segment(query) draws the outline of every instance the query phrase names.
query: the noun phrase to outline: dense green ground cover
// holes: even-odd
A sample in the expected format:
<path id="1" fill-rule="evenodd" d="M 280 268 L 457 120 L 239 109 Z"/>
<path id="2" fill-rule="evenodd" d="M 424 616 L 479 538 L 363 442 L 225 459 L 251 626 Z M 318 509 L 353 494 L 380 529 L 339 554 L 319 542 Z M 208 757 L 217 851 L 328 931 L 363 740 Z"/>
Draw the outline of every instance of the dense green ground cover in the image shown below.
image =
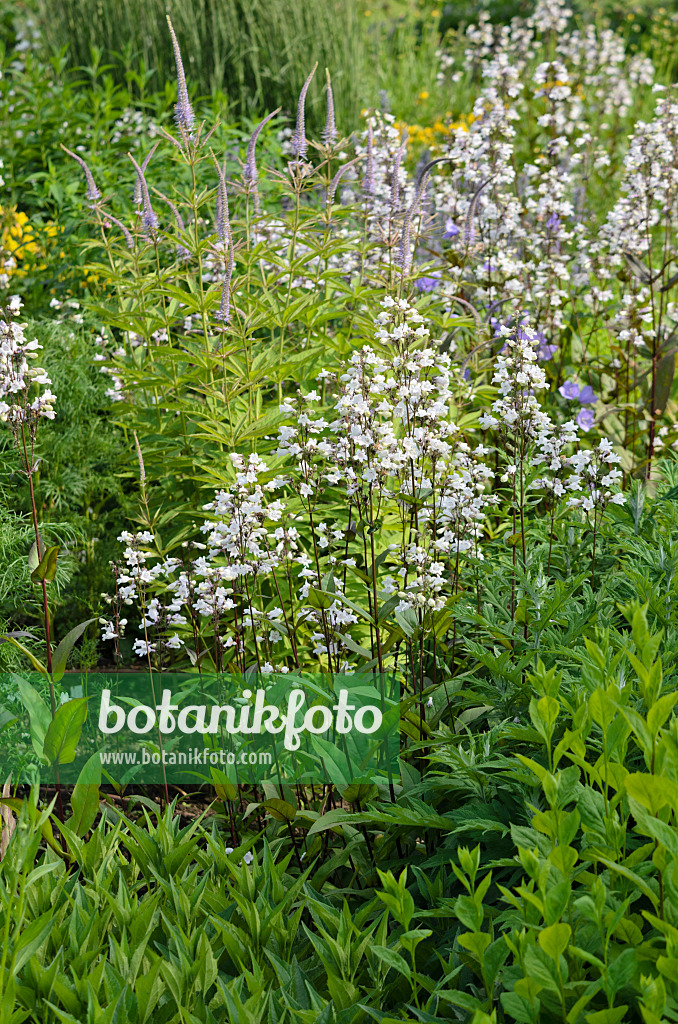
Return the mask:
<path id="1" fill-rule="evenodd" d="M 648 11 L 495 5 L 468 30 L 460 6 L 297 5 L 283 0 L 254 8 L 175 5 L 176 47 L 154 3 L 130 39 L 131 6 L 81 3 L 2 8 L 2 318 L 0 512 L 0 613 L 8 639 L 0 645 L 0 786 L 0 1022 L 282 1022 L 445 1021 L 592 1024 L 675 1021 L 678 1013 L 678 735 L 676 726 L 678 421 L 674 379 L 678 136 L 673 14 L 662 10 L 645 33 L 633 31 Z M 353 785 L 235 787 L 225 776 L 194 792 L 92 784 L 57 793 L 39 786 L 40 762 L 59 766 L 58 728 L 76 729 L 68 687 L 98 666 L 235 673 L 245 684 L 304 673 L 388 673 L 402 685 L 401 779 Z M 28 665 L 42 682 L 25 688 Z"/>

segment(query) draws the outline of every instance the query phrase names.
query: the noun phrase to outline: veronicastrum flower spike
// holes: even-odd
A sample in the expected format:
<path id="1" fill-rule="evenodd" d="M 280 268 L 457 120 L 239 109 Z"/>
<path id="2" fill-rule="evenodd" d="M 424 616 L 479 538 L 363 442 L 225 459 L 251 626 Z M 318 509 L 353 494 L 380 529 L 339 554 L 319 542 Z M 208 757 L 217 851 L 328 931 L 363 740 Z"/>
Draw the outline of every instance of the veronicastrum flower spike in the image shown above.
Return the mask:
<path id="1" fill-rule="evenodd" d="M 318 65 L 317 60 L 302 88 L 298 102 L 295 133 L 292 138 L 292 151 L 293 155 L 300 159 L 304 158 L 308 150 L 308 143 L 305 133 L 305 101 L 307 92 Z"/>
<path id="2" fill-rule="evenodd" d="M 135 245 L 134 239 L 128 228 L 118 219 L 109 213 L 106 213 L 106 219 L 117 226 L 122 232 L 125 238 L 126 243 L 129 249 L 134 249 Z"/>
<path id="3" fill-rule="evenodd" d="M 450 157 L 441 157 L 428 162 L 422 170 L 412 203 L 406 214 L 402 229 L 400 245 L 397 261 L 402 270 L 403 277 L 409 268 L 411 260 L 410 243 L 410 230 L 411 222 L 420 204 L 428 178 L 433 167 L 441 163 L 450 162 Z"/>
<path id="4" fill-rule="evenodd" d="M 225 246 L 230 236 L 230 221 L 228 197 L 226 185 L 224 169 L 220 166 L 213 153 L 212 157 L 217 170 L 218 177 L 215 230 L 220 242 Z"/>
<path id="5" fill-rule="evenodd" d="M 334 202 L 335 193 L 342 176 L 352 166 L 361 161 L 362 157 L 358 157 L 341 166 L 332 179 L 328 188 L 327 199 L 328 206 L 332 206 Z"/>
<path id="6" fill-rule="evenodd" d="M 326 121 L 325 126 L 322 132 L 322 139 L 326 147 L 330 146 L 338 139 L 339 134 L 336 128 L 335 121 L 334 100 L 329 71 L 326 67 L 326 78 L 327 82 L 326 93 Z"/>
<path id="7" fill-rule="evenodd" d="M 143 170 L 132 155 L 127 153 L 137 172 L 137 179 L 141 190 L 143 209 L 142 224 L 152 236 L 155 234 L 158 223 L 158 219 L 152 207 L 149 192 Z"/>
<path id="8" fill-rule="evenodd" d="M 234 248 L 232 238 L 229 231 L 227 242 L 229 250 L 226 272 L 223 283 L 220 305 L 219 309 L 215 315 L 215 319 L 220 322 L 225 326 L 229 324 L 232 318 L 230 307 L 230 290 L 232 274 L 234 266 Z"/>
<path id="9" fill-rule="evenodd" d="M 68 149 L 61 143 L 61 148 L 70 156 L 78 162 L 84 171 L 87 184 L 87 197 L 93 206 L 101 196 L 101 192 L 96 185 L 92 174 L 86 162 L 77 154 Z"/>
<path id="10" fill-rule="evenodd" d="M 247 148 L 246 157 L 242 176 L 245 186 L 245 190 L 252 193 L 254 200 L 255 211 L 259 213 L 259 199 L 257 187 L 256 187 L 258 176 L 256 164 L 256 144 L 262 130 L 269 121 L 279 113 L 281 108 L 279 107 L 269 114 L 258 124 L 250 138 Z"/>
<path id="11" fill-rule="evenodd" d="M 175 120 L 181 132 L 190 133 L 196 119 L 189 99 L 182 59 L 177 39 L 169 15 L 167 21 L 173 45 L 177 77 L 178 99 L 175 109 Z"/>
<path id="12" fill-rule="evenodd" d="M 133 202 L 136 207 L 141 206 L 143 202 L 140 179 L 137 175 L 135 182 Z M 151 149 L 141 164 L 141 171 L 145 174 L 148 165 L 159 143 L 156 142 Z"/>

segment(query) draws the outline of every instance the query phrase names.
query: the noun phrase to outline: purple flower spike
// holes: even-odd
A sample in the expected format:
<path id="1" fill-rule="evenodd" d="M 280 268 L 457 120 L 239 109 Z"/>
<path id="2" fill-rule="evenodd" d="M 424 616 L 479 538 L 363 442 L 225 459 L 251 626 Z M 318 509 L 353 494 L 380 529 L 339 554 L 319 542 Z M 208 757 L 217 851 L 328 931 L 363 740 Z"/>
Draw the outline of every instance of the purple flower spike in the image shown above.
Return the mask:
<path id="1" fill-rule="evenodd" d="M 577 383 L 573 381 L 566 381 L 558 390 L 561 395 L 566 399 L 570 401 L 578 399 L 580 393 L 580 389 Z"/>
<path id="2" fill-rule="evenodd" d="M 213 157 L 219 179 L 217 190 L 216 215 L 215 229 L 220 242 L 225 244 L 230 234 L 230 222 L 228 198 L 224 172 L 213 155 Z"/>
<path id="3" fill-rule="evenodd" d="M 355 159 L 346 164 L 342 165 L 336 173 L 330 183 L 327 195 L 327 202 L 330 207 L 333 205 L 336 192 L 339 183 L 345 171 L 358 162 L 360 158 L 355 158 Z"/>
<path id="4" fill-rule="evenodd" d="M 139 179 L 138 175 L 135 184 L 133 200 L 135 206 L 141 206 L 143 201 L 141 191 L 140 179 Z M 141 165 L 141 171 L 145 174 L 147 167 L 159 143 L 156 142 L 151 149 L 144 160 Z"/>
<path id="5" fill-rule="evenodd" d="M 226 272 L 222 287 L 222 292 L 220 306 L 214 318 L 225 326 L 229 324 L 232 318 L 230 307 L 230 289 L 232 274 L 234 266 L 234 253 L 232 240 L 229 236 L 229 254 Z"/>
<path id="6" fill-rule="evenodd" d="M 449 239 L 454 238 L 460 234 L 460 228 L 456 225 L 452 219 L 448 217 L 445 224 L 445 229 L 443 233 L 443 239 Z"/>
<path id="7" fill-rule="evenodd" d="M 556 233 L 560 228 L 561 224 L 560 217 L 556 213 L 552 213 L 548 220 L 546 222 L 546 228 Z"/>
<path id="8" fill-rule="evenodd" d="M 178 95 L 178 101 L 175 107 L 175 120 L 179 128 L 188 133 L 193 126 L 195 118 L 189 99 L 181 54 L 177 39 L 169 15 L 167 19 L 171 37 L 174 53 L 177 77 Z"/>
<path id="9" fill-rule="evenodd" d="M 581 390 L 578 396 L 579 403 L 583 405 L 593 404 L 598 400 L 595 394 L 591 385 L 585 385 Z"/>
<path id="10" fill-rule="evenodd" d="M 109 213 L 106 214 L 106 219 L 117 226 L 122 232 L 125 238 L 126 243 L 129 249 L 134 249 L 134 239 L 127 227 L 119 220 Z"/>
<path id="11" fill-rule="evenodd" d="M 255 186 L 258 179 L 256 164 L 255 150 L 257 141 L 262 130 L 269 121 L 280 112 L 280 107 L 269 114 L 258 124 L 249 141 L 247 149 L 245 164 L 243 170 L 243 179 L 245 183 L 251 186 Z"/>
<path id="12" fill-rule="evenodd" d="M 594 425 L 595 421 L 593 411 L 586 409 L 582 409 L 579 413 L 576 420 L 577 425 L 585 432 L 589 431 Z"/>
<path id="13" fill-rule="evenodd" d="M 70 156 L 77 161 L 84 171 L 87 184 L 87 197 L 93 205 L 101 197 L 101 193 L 95 184 L 93 176 L 86 162 L 78 155 L 62 145 L 62 149 Z"/>
<path id="14" fill-rule="evenodd" d="M 333 94 L 330 76 L 328 69 L 326 69 L 327 88 L 326 97 L 327 108 L 325 127 L 322 132 L 322 138 L 325 146 L 330 146 L 338 139 L 339 135 L 335 123 L 335 116 Z"/>
<path id="15" fill-rule="evenodd" d="M 279 113 L 281 108 L 277 108 L 263 119 L 257 126 L 252 135 L 248 144 L 245 162 L 243 169 L 243 181 L 245 185 L 245 190 L 253 194 L 255 211 L 259 213 L 259 197 L 256 185 L 258 177 L 256 162 L 256 145 L 259 135 L 266 124 L 275 116 Z"/>
<path id="16" fill-rule="evenodd" d="M 151 235 L 154 235 L 158 224 L 158 219 L 152 207 L 149 193 L 144 173 L 132 155 L 127 153 L 137 172 L 138 180 L 141 191 L 143 206 L 143 212 L 142 223 Z"/>
<path id="17" fill-rule="evenodd" d="M 318 66 L 316 62 L 311 72 L 307 78 L 302 88 L 299 98 L 297 110 L 296 128 L 291 141 L 293 154 L 299 159 L 305 158 L 308 148 L 308 143 L 305 133 L 305 101 L 307 92 L 316 70 Z"/>

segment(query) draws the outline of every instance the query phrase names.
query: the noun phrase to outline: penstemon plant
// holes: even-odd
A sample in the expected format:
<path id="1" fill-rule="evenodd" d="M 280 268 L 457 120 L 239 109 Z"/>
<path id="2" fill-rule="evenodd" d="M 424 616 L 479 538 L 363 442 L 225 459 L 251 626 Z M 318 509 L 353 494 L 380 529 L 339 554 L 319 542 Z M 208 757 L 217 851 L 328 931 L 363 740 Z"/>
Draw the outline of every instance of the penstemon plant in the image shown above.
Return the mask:
<path id="1" fill-rule="evenodd" d="M 42 589 L 45 656 L 44 664 L 18 638 L 31 635 L 23 631 L 10 632 L 0 638 L 16 647 L 48 681 L 50 708 L 26 679 L 19 682 L 20 695 L 30 716 L 32 742 L 38 757 L 55 767 L 60 819 L 65 820 L 59 776 L 59 765 L 73 759 L 78 736 L 86 715 L 86 697 L 71 701 L 57 709 L 54 684 L 63 678 L 69 654 L 92 620 L 88 619 L 70 631 L 53 650 L 47 586 L 56 576 L 58 546 L 47 547 L 41 538 L 34 483 L 34 477 L 40 461 L 36 449 L 39 427 L 42 421 L 54 419 L 56 398 L 49 386 L 51 382 L 44 368 L 30 365 L 29 360 L 35 357 L 40 346 L 36 340 L 28 341 L 25 336 L 25 326 L 17 319 L 22 302 L 15 296 L 0 314 L 0 416 L 10 429 L 23 471 L 28 481 L 35 540 L 27 558 L 32 580 Z"/>

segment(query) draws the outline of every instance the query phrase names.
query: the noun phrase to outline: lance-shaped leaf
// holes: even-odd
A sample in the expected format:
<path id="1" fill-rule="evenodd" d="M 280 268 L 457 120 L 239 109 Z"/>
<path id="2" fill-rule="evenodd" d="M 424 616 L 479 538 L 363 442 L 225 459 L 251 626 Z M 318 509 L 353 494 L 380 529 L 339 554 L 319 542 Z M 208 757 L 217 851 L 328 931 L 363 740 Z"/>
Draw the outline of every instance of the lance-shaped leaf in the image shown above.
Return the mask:
<path id="1" fill-rule="evenodd" d="M 73 815 L 68 824 L 79 838 L 83 838 L 92 826 L 99 810 L 99 788 L 102 776 L 100 755 L 97 751 L 88 760 L 83 767 L 73 790 L 70 801 Z"/>
<path id="2" fill-rule="evenodd" d="M 17 684 L 21 700 L 29 715 L 31 740 L 35 752 L 42 758 L 45 737 L 51 721 L 51 714 L 48 707 L 34 687 L 24 679 L 18 679 Z"/>
<path id="3" fill-rule="evenodd" d="M 47 730 L 44 740 L 43 755 L 51 765 L 57 765 L 71 763 L 75 758 L 75 752 L 87 714 L 88 698 L 71 699 L 57 709 L 56 713 Z"/>
<path id="4" fill-rule="evenodd" d="M 8 710 L 1 705 L 0 706 L 0 732 L 9 727 L 12 722 L 16 721 L 18 716 L 14 713 Z"/>
<path id="5" fill-rule="evenodd" d="M 10 633 L 0 636 L 0 643 L 5 642 L 9 642 L 20 651 L 23 655 L 27 657 L 35 669 L 43 675 L 48 675 L 46 667 L 34 656 L 32 652 L 15 638 L 19 635 L 24 635 L 28 636 L 30 634 L 23 632 L 18 632 L 14 634 Z"/>
<path id="6" fill-rule="evenodd" d="M 73 628 L 61 641 L 52 656 L 52 679 L 57 682 L 63 677 L 65 671 L 67 660 L 75 644 L 84 632 L 87 626 L 95 619 L 91 618 Z"/>

